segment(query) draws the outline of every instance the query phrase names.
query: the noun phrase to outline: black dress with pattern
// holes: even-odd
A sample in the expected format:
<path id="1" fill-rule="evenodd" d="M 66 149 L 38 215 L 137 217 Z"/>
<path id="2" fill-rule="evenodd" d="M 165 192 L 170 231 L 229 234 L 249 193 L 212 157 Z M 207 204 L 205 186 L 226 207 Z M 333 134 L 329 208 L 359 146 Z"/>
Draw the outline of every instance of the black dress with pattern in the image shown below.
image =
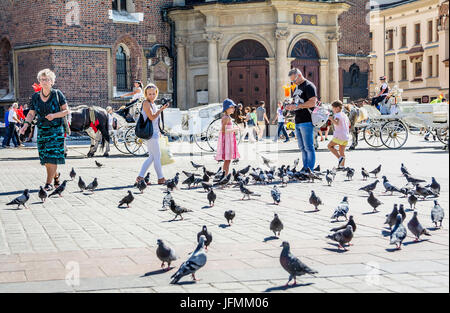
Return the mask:
<path id="1" fill-rule="evenodd" d="M 62 92 L 58 90 L 52 89 L 51 94 L 46 102 L 41 99 L 39 91 L 33 94 L 30 109 L 36 111 L 37 122 L 36 126 L 38 131 L 37 136 L 37 144 L 41 166 L 47 163 L 54 164 L 65 164 L 64 147 L 64 143 L 65 139 L 64 135 L 63 118 L 56 118 L 50 121 L 45 118 L 46 115 L 56 113 L 61 111 L 60 106 L 66 105 L 66 99 Z M 58 92 L 59 104 L 56 94 Z"/>

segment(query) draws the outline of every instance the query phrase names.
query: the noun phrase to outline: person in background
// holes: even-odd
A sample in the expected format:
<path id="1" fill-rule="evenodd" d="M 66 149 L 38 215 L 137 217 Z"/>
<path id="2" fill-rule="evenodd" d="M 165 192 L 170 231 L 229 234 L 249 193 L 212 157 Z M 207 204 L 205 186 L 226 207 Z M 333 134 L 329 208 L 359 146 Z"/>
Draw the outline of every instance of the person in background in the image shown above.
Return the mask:
<path id="1" fill-rule="evenodd" d="M 245 129 L 245 124 L 246 114 L 244 111 L 243 104 L 241 103 L 240 102 L 237 106 L 235 111 L 232 116 L 235 122 L 238 126 L 240 128 L 240 132 L 243 133 Z"/>
<path id="2" fill-rule="evenodd" d="M 9 108 L 8 113 L 8 124 L 7 133 L 2 145 L 4 148 L 10 146 L 11 138 L 15 147 L 19 147 L 20 143 L 17 139 L 18 139 L 18 137 L 16 129 L 16 124 L 20 124 L 20 121 L 17 116 L 16 109 L 18 108 L 18 104 L 17 103 L 13 103 Z"/>
<path id="3" fill-rule="evenodd" d="M 9 120 L 8 115 L 9 117 L 9 111 L 11 107 L 11 105 L 8 105 L 6 108 L 4 116 L 5 129 L 5 133 L 2 144 L 2 148 L 7 148 L 6 143 L 8 141 L 9 137 Z M 8 146 L 9 148 L 9 145 Z"/>
<path id="4" fill-rule="evenodd" d="M 264 132 L 265 132 L 266 124 L 270 124 L 269 120 L 268 120 L 265 107 L 265 102 L 260 100 L 259 105 L 259 106 L 256 110 L 257 121 L 258 131 L 257 137 L 258 141 L 262 141 L 265 135 Z"/>
<path id="5" fill-rule="evenodd" d="M 120 96 L 120 98 L 122 98 L 132 96 L 132 98 L 129 104 L 137 102 L 140 98 L 144 97 L 143 89 L 143 85 L 141 81 L 139 80 L 135 80 L 134 83 L 134 90 L 131 92 Z"/>
<path id="6" fill-rule="evenodd" d="M 242 133 L 242 139 L 243 141 L 248 134 L 248 139 L 252 144 L 256 141 L 254 137 L 254 132 L 255 124 L 254 120 L 251 116 L 251 108 L 247 106 L 244 110 L 244 116 L 245 114 L 244 123 L 245 127 Z"/>
<path id="7" fill-rule="evenodd" d="M 385 99 L 389 92 L 389 87 L 387 83 L 386 82 L 386 76 L 381 76 L 380 78 L 381 84 L 380 91 L 377 96 L 372 98 L 372 106 L 376 106 L 378 110 L 380 110 L 380 106 L 379 103 L 380 103 Z"/>
<path id="8" fill-rule="evenodd" d="M 278 105 L 277 111 L 277 115 L 274 119 L 273 121 L 274 125 L 277 119 L 278 123 L 278 127 L 277 134 L 274 139 L 273 141 L 276 142 L 279 138 L 282 132 L 285 138 L 285 139 L 284 143 L 289 142 L 289 137 L 286 130 L 285 125 L 285 118 L 283 114 L 283 105 L 281 101 L 278 101 L 277 105 Z"/>

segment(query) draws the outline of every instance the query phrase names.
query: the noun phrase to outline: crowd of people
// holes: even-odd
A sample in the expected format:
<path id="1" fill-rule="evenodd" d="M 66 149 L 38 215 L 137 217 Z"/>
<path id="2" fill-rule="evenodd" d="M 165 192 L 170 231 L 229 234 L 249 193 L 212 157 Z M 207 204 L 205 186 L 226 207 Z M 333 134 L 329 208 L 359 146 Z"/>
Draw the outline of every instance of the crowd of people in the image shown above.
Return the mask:
<path id="1" fill-rule="evenodd" d="M 16 102 L 6 107 L 4 118 L 5 129 L 2 144 L 2 148 L 10 148 L 11 142 L 16 147 L 24 147 L 23 143 L 31 141 L 33 136 L 33 132 L 31 130 L 26 137 L 19 135 L 19 129 L 23 126 L 25 119 L 26 114 L 28 114 L 29 110 L 27 103 L 24 107 L 19 107 L 18 103 Z"/>

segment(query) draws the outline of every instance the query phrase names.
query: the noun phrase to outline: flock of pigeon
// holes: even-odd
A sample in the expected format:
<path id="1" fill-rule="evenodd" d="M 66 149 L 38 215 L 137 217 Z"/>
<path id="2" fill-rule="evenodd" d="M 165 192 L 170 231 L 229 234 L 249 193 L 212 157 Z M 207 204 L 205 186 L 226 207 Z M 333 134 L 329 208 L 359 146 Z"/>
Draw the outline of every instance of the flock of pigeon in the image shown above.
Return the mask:
<path id="1" fill-rule="evenodd" d="M 269 169 L 253 168 L 250 165 L 240 170 L 233 169 L 227 176 L 220 166 L 216 172 L 208 171 L 204 165 L 191 163 L 196 172 L 201 168 L 203 173 L 182 171 L 186 178 L 181 184 L 186 185 L 188 190 L 194 187 L 203 188 L 206 193 L 209 206 L 214 206 L 217 196 L 214 190 L 228 187 L 239 188 L 243 200 L 262 196 L 250 190 L 249 183 L 265 185 L 275 183 L 269 191 L 275 205 L 281 203 L 281 193 L 278 185 L 285 186 L 291 182 L 298 181 L 313 182 L 317 180 L 322 181 L 324 176 L 328 185 L 332 185 L 338 171 L 344 172 L 348 180 L 352 180 L 355 174 L 355 168 L 335 168 L 322 172 L 319 165 L 313 170 L 306 170 L 296 171 L 300 159 L 295 160 L 292 167 L 284 165 L 280 167 L 272 166 L 273 162 L 261 155 L 264 164 Z M 431 236 L 430 232 L 419 222 L 415 208 L 417 201 L 432 197 L 437 198 L 440 194 L 440 185 L 433 176 L 430 185 L 422 185 L 426 181 L 413 177 L 402 162 L 401 167 L 402 174 L 408 182 L 403 188 L 398 188 L 390 183 L 386 176 L 382 176 L 385 193 L 397 193 L 408 199 L 410 210 L 414 210 L 413 216 L 407 224 L 408 228 L 418 241 L 421 235 Z M 196 280 L 195 273 L 207 263 L 207 250 L 213 239 L 211 232 L 204 225 L 197 235 L 197 246 L 190 256 L 171 277 L 171 283 L 176 283 L 185 276 L 190 275 Z M 353 215 L 349 215 L 349 206 L 348 197 L 344 196 L 342 200 L 335 209 L 330 219 L 338 221 L 341 216 L 348 222 L 340 227 L 332 228 L 327 238 L 338 243 L 338 247 L 347 250 L 346 246 L 350 245 L 357 227 Z M 302 262 L 290 252 L 290 244 L 284 240 L 281 245 L 280 265 L 289 273 L 289 279 L 286 285 L 293 279 L 295 285 L 297 276 L 318 273 Z M 406 237 L 407 231 L 403 223 L 406 217 L 404 206 L 395 204 L 391 213 L 386 215 L 386 223 L 391 231 L 390 236 L 390 243 L 400 249 L 403 241 Z M 183 219 L 183 214 L 194 211 L 177 204 L 172 194 L 173 190 L 178 188 L 180 180 L 180 173 L 176 173 L 174 177 L 166 181 L 162 204 L 162 208 L 173 212 L 174 216 L 173 220 L 178 218 Z M 169 247 L 163 240 L 158 239 L 156 255 L 162 261 L 161 268 L 167 263 L 165 270 L 169 270 L 172 262 L 178 258 L 173 248 Z M 372 183 L 360 188 L 369 194 L 367 201 L 375 214 L 382 202 L 374 196 L 374 191 L 380 181 L 377 179 Z M 444 217 L 444 210 L 435 199 L 430 218 L 437 228 L 441 228 Z M 284 225 L 276 212 L 268 227 L 277 239 L 280 235 Z M 62 196 L 68 180 L 64 180 L 49 196 L 41 187 L 38 195 L 44 203 L 46 198 L 55 195 Z M 29 190 L 26 189 L 23 194 L 7 204 L 27 207 L 26 202 L 30 199 Z M 93 193 L 98 186 L 97 177 L 87 187 L 80 176 L 78 186 L 81 191 L 89 191 Z M 317 212 L 323 203 L 319 196 L 312 189 L 309 202 Z M 363 180 L 367 180 L 372 174 L 376 179 L 381 171 L 381 164 L 375 169 L 369 172 L 362 167 L 361 172 Z M 119 208 L 125 205 L 129 208 L 135 198 L 130 189 L 119 203 Z M 142 194 L 149 184 L 150 174 L 143 179 L 134 185 Z M 228 210 L 223 213 L 227 222 L 230 227 L 236 216 L 235 210 Z M 76 174 L 73 168 L 69 174 L 72 181 Z M 97 168 L 104 166 L 96 161 Z"/>

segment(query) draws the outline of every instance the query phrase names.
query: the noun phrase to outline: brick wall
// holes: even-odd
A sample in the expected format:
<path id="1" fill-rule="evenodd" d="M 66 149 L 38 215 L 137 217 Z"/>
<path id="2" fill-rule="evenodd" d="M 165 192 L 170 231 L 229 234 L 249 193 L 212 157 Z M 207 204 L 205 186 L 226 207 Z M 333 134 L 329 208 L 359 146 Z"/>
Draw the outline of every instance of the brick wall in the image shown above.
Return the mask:
<path id="1" fill-rule="evenodd" d="M 369 25 L 366 21 L 366 16 L 369 12 L 366 8 L 367 0 L 351 0 L 352 7 L 348 11 L 343 13 L 339 16 L 338 21 L 342 36 L 338 44 L 338 53 L 355 55 L 359 50 L 359 54 L 369 54 Z"/>

